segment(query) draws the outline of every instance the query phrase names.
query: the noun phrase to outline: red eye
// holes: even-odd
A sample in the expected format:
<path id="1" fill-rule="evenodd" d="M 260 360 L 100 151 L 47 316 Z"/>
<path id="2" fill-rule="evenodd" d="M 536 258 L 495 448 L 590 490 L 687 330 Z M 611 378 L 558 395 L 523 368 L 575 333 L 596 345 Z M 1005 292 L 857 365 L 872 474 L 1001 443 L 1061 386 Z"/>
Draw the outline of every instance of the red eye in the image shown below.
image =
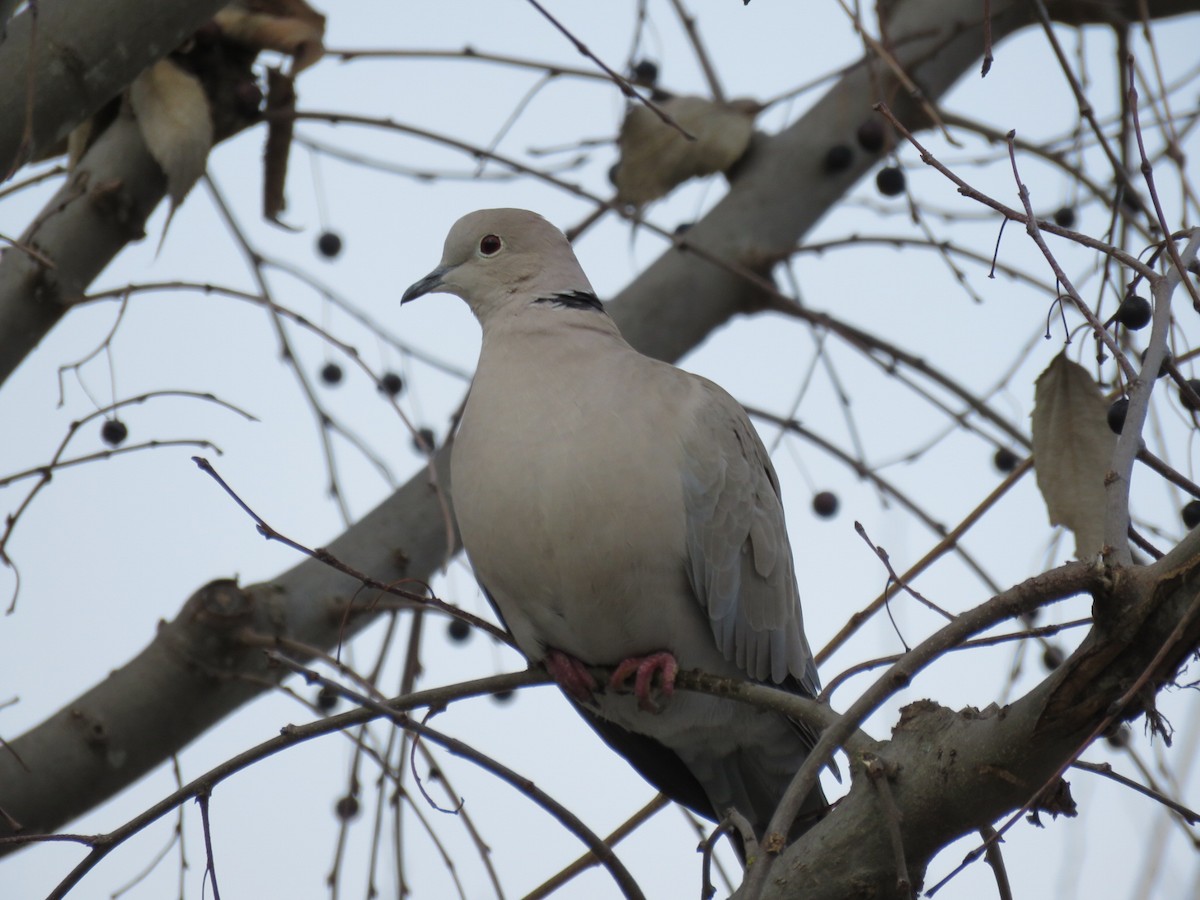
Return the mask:
<path id="1" fill-rule="evenodd" d="M 502 244 L 501 239 L 496 235 L 490 234 L 483 237 L 480 242 L 480 252 L 485 256 L 494 256 L 501 248 Z"/>

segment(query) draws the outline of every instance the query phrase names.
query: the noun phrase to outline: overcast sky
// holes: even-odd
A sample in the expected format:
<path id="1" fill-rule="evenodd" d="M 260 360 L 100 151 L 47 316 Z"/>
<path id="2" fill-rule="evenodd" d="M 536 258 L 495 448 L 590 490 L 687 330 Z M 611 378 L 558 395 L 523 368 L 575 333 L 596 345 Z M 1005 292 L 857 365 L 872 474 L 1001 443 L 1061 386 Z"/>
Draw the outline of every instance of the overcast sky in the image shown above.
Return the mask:
<path id="1" fill-rule="evenodd" d="M 261 540 L 245 515 L 176 448 L 142 452 L 61 472 L 22 516 L 8 549 L 22 573 L 17 611 L 0 621 L 0 703 L 0 735 L 11 740 L 135 655 L 196 588 L 217 577 L 264 581 L 297 563 L 295 551 Z M 312 414 L 260 308 L 231 299 L 178 290 L 134 297 L 110 348 L 59 385 L 58 370 L 95 350 L 115 322 L 117 303 L 95 303 L 72 312 L 0 391 L 0 476 L 45 462 L 73 420 L 116 398 L 170 388 L 208 391 L 260 418 L 255 424 L 197 399 L 156 399 L 122 414 L 131 439 L 207 438 L 225 452 L 206 454 L 247 502 L 282 532 L 312 547 L 328 543 L 345 525 L 326 493 L 326 462 Z M 498 205 L 533 208 L 566 229 L 587 216 L 587 204 L 545 183 L 509 178 L 493 163 L 477 178 L 416 179 L 294 150 L 284 231 L 259 217 L 262 129 L 253 129 L 214 151 L 209 171 L 255 249 L 323 280 L 401 341 L 446 364 L 438 369 L 378 339 L 295 277 L 272 273 L 274 297 L 357 348 L 371 367 L 403 375 L 405 414 L 443 440 L 478 351 L 478 328 L 463 303 L 442 294 L 400 309 L 401 291 L 436 265 L 446 230 L 464 211 Z M 947 426 L 947 418 L 840 344 L 824 348 L 833 367 L 813 366 L 816 340 L 798 321 L 763 314 L 731 323 L 682 362 L 760 408 L 799 419 L 843 448 L 861 440 L 867 460 L 950 527 L 999 483 L 990 442 Z M 977 304 L 934 252 L 885 248 L 799 256 L 792 269 L 803 300 L 914 350 L 982 395 L 997 391 L 997 410 L 1027 428 L 1034 378 L 1062 347 L 1061 327 L 1042 341 L 1054 280 L 1016 227 L 1005 235 L 1001 260 L 1040 279 L 1043 291 L 964 263 Z M 224 897 L 322 897 L 339 830 L 333 807 L 347 789 L 353 744 L 337 734 L 288 750 L 219 785 L 210 806 L 219 879 Z M 759 422 L 781 475 L 810 643 L 818 649 L 881 591 L 887 576 L 852 526 L 856 519 L 902 570 L 937 543 L 934 534 L 846 467 Z M 1200 875 L 1191 841 L 1151 801 L 1084 773 L 1069 776 L 1081 817 L 1013 827 L 1004 849 L 1018 898 L 1137 897 L 1137 884 L 1156 883 L 1152 897 L 1195 897 Z M 654 795 L 576 716 L 552 687 L 537 687 L 503 703 L 487 698 L 456 704 L 432 723 L 523 773 L 604 835 Z M 462 59 L 325 60 L 301 75 L 300 107 L 386 117 L 488 147 L 539 74 Z M 697 3 L 701 32 L 729 96 L 773 97 L 856 60 L 862 47 L 837 4 Z M 362 3 L 327 9 L 329 48 L 457 49 L 462 47 L 591 68 L 526 2 Z M 506 896 L 521 896 L 581 853 L 581 846 L 529 800 L 463 761 L 439 753 L 440 764 L 490 848 Z M 1033 141 L 1070 133 L 1076 107 L 1040 33 L 999 45 L 989 78 L 970 73 L 943 106 Z M 97 281 L 97 289 L 153 281 L 205 281 L 255 291 L 253 279 L 203 184 L 180 207 L 160 248 L 165 209 Z M 1044 676 L 1039 649 L 1006 647 L 947 657 L 869 721 L 868 731 L 885 739 L 901 705 L 926 696 L 954 709 L 1017 697 Z M 501 141 L 497 151 L 527 160 L 529 151 L 613 136 L 625 103 L 611 83 L 562 77 L 543 87 Z M 1002 587 L 1070 558 L 1072 541 L 1055 537 L 1030 476 L 964 542 Z M 668 806 L 618 851 L 650 897 L 698 896 L 700 873 L 695 834 L 679 809 Z M 394 483 L 403 483 L 423 465 L 405 427 L 364 376 L 346 364 L 343 383 L 319 388 L 321 401 L 384 461 Z M 185 781 L 313 714 L 278 692 L 244 708 L 179 755 Z M 578 255 L 602 298 L 614 294 L 662 252 L 664 242 L 609 215 L 577 244 Z M 990 255 L 997 225 L 904 148 L 899 159 L 936 235 Z M 300 124 L 297 134 L 411 169 L 471 176 L 476 161 L 433 144 L 371 129 Z M 522 659 L 480 634 L 458 643 L 433 619 L 422 651 L 426 687 L 520 668 Z M 1190 692 L 1164 691 L 1159 701 L 1177 730 L 1171 751 L 1135 732 L 1136 753 L 1194 809 L 1200 798 L 1191 764 L 1200 735 Z M 634 44 L 636 3 L 548 4 L 606 63 L 624 70 Z M 880 197 L 871 174 L 808 239 L 915 233 L 905 200 Z M 652 0 L 637 56 L 658 62 L 664 87 L 704 94 L 705 80 L 668 3 Z M 36 847 L 0 862 L 0 895 L 42 897 L 83 854 L 67 844 Z M 170 816 L 119 848 L 72 896 L 105 898 L 137 875 L 172 837 Z M 494 895 L 461 819 L 431 808 L 414 792 L 414 807 L 452 857 L 466 897 Z M 405 875 L 416 898 L 454 896 L 455 886 L 433 842 L 408 808 L 404 833 Z M 1195 16 L 1155 29 L 1166 81 L 1189 77 L 1176 102 L 1194 110 L 1200 23 Z M 1083 62 L 1100 119 L 1116 111 L 1111 33 L 1061 31 L 1063 42 Z M 1007 162 L 976 137 L 954 149 L 930 134 L 929 144 L 981 188 L 1016 203 Z M 353 519 L 390 494 L 390 481 L 346 440 L 334 438 L 337 473 Z M 364 763 L 362 814 L 351 831 L 339 897 L 364 897 L 378 774 Z M 68 829 L 107 832 L 174 789 L 168 765 Z M 918 589 L 950 610 L 970 609 L 990 593 L 952 557 L 919 580 Z M 650 219 L 668 230 L 699 217 L 723 195 L 724 181 L 710 178 L 651 208 Z M 894 626 L 879 617 L 821 670 L 825 682 L 852 663 L 903 650 Z M 1139 483 L 1137 514 L 1163 528 L 1162 547 L 1178 540 L 1180 495 L 1150 480 Z M 1064 174 L 1026 157 L 1021 168 L 1041 212 L 1074 202 Z M 480 615 L 490 615 L 464 563 L 457 559 L 434 587 L 442 597 Z M 186 805 L 184 896 L 201 897 L 204 856 L 198 811 Z M 19 235 L 50 189 L 0 200 L 0 235 Z M 605 197 L 614 150 L 604 145 L 566 176 Z M 1164 414 L 1155 426 L 1173 448 L 1172 461 L 1190 475 L 1195 443 L 1179 416 Z M 127 897 L 173 897 L 181 880 L 176 850 Z M 892 604 L 895 623 L 911 647 L 941 621 L 902 598 Z M 757 123 L 767 133 L 790 125 L 822 93 L 820 88 L 770 108 Z M 994 896 L 992 873 L 980 862 L 959 876 L 940 897 Z M 313 378 L 339 351 L 298 333 L 301 364 Z M 560 893 L 569 899 L 614 896 L 612 881 L 593 871 Z M 1062 248 L 1073 277 L 1094 296 L 1100 276 L 1094 258 Z M 384 633 L 376 626 L 347 648 L 352 662 L 369 669 Z M 946 850 L 928 869 L 931 884 L 949 872 L 975 844 L 966 840 Z M 376 879 L 383 897 L 396 893 L 396 866 L 386 837 Z M 827 521 L 812 514 L 811 497 L 824 489 L 838 494 L 840 513 Z M 1129 756 L 1098 745 L 1084 756 L 1138 775 Z M 397 690 L 405 629 L 400 629 L 382 683 Z M 332 262 L 315 252 L 318 233 L 337 231 L 344 249 Z M 1081 207 L 1080 229 L 1103 232 L 1107 210 Z M 1048 610 L 1046 622 L 1087 616 L 1085 601 Z M 3 513 L 16 509 L 29 486 L 0 488 Z M 843 710 L 870 680 L 859 676 L 833 698 Z M 76 454 L 102 448 L 99 431 L 76 437 Z M 1163 195 L 1178 222 L 1179 189 Z M 1144 43 L 1134 36 L 1140 64 L 1152 68 Z M 15 583 L 0 569 L 5 604 Z M 1194 132 L 1185 147 L 1200 158 Z"/>

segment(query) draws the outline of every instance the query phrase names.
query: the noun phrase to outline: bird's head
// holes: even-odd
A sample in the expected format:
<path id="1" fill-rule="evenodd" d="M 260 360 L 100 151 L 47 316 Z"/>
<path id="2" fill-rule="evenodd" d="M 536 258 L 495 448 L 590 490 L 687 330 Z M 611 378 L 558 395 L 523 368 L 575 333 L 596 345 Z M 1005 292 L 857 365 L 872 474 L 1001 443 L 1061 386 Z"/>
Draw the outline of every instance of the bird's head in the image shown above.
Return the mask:
<path id="1" fill-rule="evenodd" d="M 404 291 L 402 303 L 430 293 L 450 293 L 464 299 L 481 321 L 517 304 L 526 305 L 540 299 L 564 295 L 594 293 L 564 234 L 537 213 L 519 209 L 491 209 L 472 212 L 457 221 L 446 238 L 443 255 L 438 267 Z"/>

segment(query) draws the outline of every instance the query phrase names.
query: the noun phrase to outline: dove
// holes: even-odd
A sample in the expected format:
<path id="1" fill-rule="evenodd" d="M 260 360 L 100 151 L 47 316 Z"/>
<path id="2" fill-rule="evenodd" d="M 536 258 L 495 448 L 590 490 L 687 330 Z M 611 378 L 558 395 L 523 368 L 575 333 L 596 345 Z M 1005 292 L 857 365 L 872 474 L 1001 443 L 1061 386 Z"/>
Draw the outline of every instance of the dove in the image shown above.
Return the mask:
<path id="1" fill-rule="evenodd" d="M 532 211 L 492 208 L 467 214 L 450 229 L 439 266 L 404 292 L 402 304 L 434 292 L 463 298 L 483 328 L 479 361 L 451 450 L 451 498 L 466 553 L 480 586 L 529 662 L 543 665 L 600 736 L 660 791 L 707 818 L 721 822 L 733 809 L 760 837 L 793 774 L 816 741 L 813 732 L 782 714 L 695 692 L 673 690 L 676 674 L 686 669 L 777 686 L 813 698 L 820 692 L 818 675 L 804 629 L 794 567 L 774 466 L 743 408 L 716 383 L 635 351 L 608 316 L 562 231 Z M 792 837 L 815 822 L 828 806 L 819 785 L 806 800 Z M 610 679 L 597 681 L 591 667 L 615 667 Z"/>

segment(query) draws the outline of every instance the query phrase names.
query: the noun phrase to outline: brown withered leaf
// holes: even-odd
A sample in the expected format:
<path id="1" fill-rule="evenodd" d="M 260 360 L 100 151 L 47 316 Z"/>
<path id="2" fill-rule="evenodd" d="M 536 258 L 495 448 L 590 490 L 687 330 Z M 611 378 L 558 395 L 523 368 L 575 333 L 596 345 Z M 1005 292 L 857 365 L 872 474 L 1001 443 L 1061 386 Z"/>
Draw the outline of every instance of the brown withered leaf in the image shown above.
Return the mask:
<path id="1" fill-rule="evenodd" d="M 1105 479 L 1110 468 L 1116 437 L 1106 423 L 1107 405 L 1097 384 L 1083 367 L 1071 361 L 1063 353 L 1058 355 L 1036 381 L 1034 409 L 1032 415 L 1032 444 L 1037 484 L 1046 504 L 1052 524 L 1066 526 L 1075 536 L 1076 557 L 1090 559 L 1102 550 L 1106 507 Z"/>
<path id="2" fill-rule="evenodd" d="M 272 117 L 271 112 L 289 112 L 294 110 L 296 97 L 293 78 L 272 67 L 268 72 L 268 88 L 267 97 L 268 127 L 264 158 L 264 179 L 263 214 L 266 219 L 288 228 L 277 218 L 286 207 L 285 186 L 294 125 L 294 121 L 290 116 Z"/>
<path id="3" fill-rule="evenodd" d="M 61 144 L 53 146 L 51 156 L 56 156 L 66 152 L 68 171 L 73 171 L 86 152 L 101 134 L 109 127 L 120 112 L 122 104 L 122 97 L 116 97 L 96 111 L 92 117 L 83 121 L 72 130 Z"/>
<path id="4" fill-rule="evenodd" d="M 666 99 L 657 105 L 697 140 L 690 141 L 677 129 L 663 123 L 654 112 L 641 104 L 632 105 L 623 121 L 617 143 L 621 157 L 612 175 L 618 202 L 640 206 L 667 195 L 675 187 L 686 180 L 728 170 L 745 152 L 752 136 L 754 118 L 762 106 L 751 99 L 720 103 L 700 97 L 680 96 Z"/>
<path id="5" fill-rule="evenodd" d="M 93 121 L 91 117 L 82 122 L 69 133 L 66 146 L 68 171 L 73 171 L 91 143 L 93 134 Z"/>
<path id="6" fill-rule="evenodd" d="M 317 12 L 302 0 L 239 0 L 220 10 L 213 18 L 226 37 L 257 49 L 274 50 L 294 57 L 290 73 L 294 76 L 320 59 L 324 52 L 325 16 Z"/>
<path id="7" fill-rule="evenodd" d="M 205 170 L 207 157 L 214 141 L 212 117 L 208 99 L 199 80 L 168 59 L 163 59 L 142 72 L 129 87 L 129 102 L 149 151 L 166 175 L 172 213 Z"/>

